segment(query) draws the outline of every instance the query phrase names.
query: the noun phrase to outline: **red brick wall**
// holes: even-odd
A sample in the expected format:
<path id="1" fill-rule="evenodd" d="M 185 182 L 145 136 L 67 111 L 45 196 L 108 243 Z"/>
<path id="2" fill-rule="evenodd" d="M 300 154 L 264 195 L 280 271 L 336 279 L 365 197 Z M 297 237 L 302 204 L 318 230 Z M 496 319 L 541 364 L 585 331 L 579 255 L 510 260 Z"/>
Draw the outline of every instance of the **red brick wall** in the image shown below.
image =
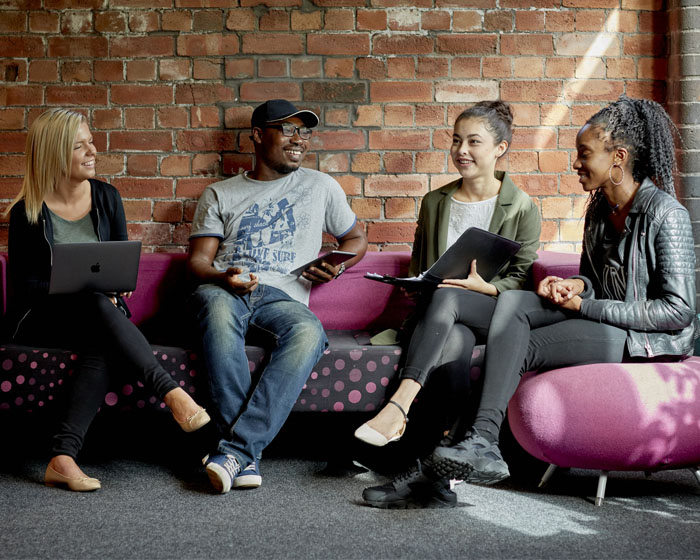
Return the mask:
<path id="1" fill-rule="evenodd" d="M 366 228 L 373 249 L 407 249 L 411 243 L 420 197 L 455 177 L 448 154 L 453 118 L 474 100 L 500 98 L 514 105 L 516 129 L 512 146 L 503 163 L 517 184 L 537 200 L 543 215 L 542 246 L 567 251 L 579 249 L 585 199 L 570 168 L 576 131 L 595 110 L 622 94 L 665 101 L 667 72 L 667 15 L 660 0 L 311 0 L 0 0 L 0 199 L 4 207 L 21 186 L 26 128 L 39 113 L 51 106 L 75 106 L 87 111 L 100 153 L 98 174 L 118 187 L 124 198 L 131 236 L 141 238 L 150 250 L 185 251 L 189 226 L 198 195 L 207 184 L 253 165 L 247 127 L 253 106 L 269 97 L 285 97 L 320 114 L 321 122 L 305 164 L 336 176 Z M 0 224 L 0 247 L 6 245 L 6 224 Z"/>

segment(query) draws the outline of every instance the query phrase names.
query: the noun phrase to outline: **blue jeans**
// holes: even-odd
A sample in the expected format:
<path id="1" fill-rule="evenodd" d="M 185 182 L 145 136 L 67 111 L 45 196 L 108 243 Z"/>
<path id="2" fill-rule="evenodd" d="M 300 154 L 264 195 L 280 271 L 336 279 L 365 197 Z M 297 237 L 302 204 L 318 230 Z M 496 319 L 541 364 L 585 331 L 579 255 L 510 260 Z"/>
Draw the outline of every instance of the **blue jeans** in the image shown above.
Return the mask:
<path id="1" fill-rule="evenodd" d="M 320 358 L 328 343 L 321 322 L 305 305 L 291 298 L 282 290 L 261 284 L 250 294 L 238 296 L 215 284 L 203 284 L 196 289 L 190 301 L 190 305 L 195 314 L 202 339 L 203 356 L 207 367 L 212 401 L 218 410 L 217 422 L 222 435 L 217 451 L 235 456 L 243 468 L 259 458 L 263 450 L 281 429 L 313 368 Z M 245 337 L 251 325 L 270 335 L 274 345 L 269 355 L 269 362 L 253 387 L 248 359 L 245 353 Z"/>

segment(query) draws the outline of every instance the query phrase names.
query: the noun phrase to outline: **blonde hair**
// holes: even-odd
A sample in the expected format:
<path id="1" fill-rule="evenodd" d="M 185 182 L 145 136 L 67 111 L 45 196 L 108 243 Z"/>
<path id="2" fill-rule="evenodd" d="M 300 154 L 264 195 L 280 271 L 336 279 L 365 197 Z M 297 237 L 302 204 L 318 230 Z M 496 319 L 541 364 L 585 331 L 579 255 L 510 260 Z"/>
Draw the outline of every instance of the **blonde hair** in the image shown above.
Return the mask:
<path id="1" fill-rule="evenodd" d="M 29 131 L 26 142 L 26 163 L 24 179 L 20 192 L 6 210 L 6 216 L 18 202 L 24 200 L 27 219 L 32 225 L 38 222 L 45 196 L 56 189 L 57 185 L 70 174 L 73 145 L 79 128 L 86 119 L 82 114 L 72 110 L 56 108 L 42 113 L 33 123 Z"/>

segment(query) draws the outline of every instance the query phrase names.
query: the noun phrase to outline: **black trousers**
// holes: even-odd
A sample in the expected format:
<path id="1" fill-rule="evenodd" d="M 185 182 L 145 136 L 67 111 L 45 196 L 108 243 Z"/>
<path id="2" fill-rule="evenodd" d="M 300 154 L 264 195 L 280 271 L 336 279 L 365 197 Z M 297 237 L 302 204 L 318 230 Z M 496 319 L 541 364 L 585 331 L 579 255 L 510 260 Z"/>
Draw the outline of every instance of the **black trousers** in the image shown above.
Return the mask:
<path id="1" fill-rule="evenodd" d="M 406 359 L 399 377 L 413 379 L 424 387 L 434 369 L 450 364 L 457 365 L 463 375 L 468 377 L 473 349 L 477 342 L 486 338 L 497 300 L 493 297 L 467 290 L 455 288 L 441 288 L 434 291 L 415 327 L 408 346 Z"/>
<path id="2" fill-rule="evenodd" d="M 595 363 L 621 363 L 626 357 L 626 330 L 613 326 L 584 319 L 576 318 L 576 314 L 549 303 L 534 292 L 513 290 L 505 292 L 499 296 L 487 340 L 483 390 L 473 426 L 487 439 L 497 441 L 508 403 L 517 388 L 523 373 L 530 371 L 544 371 L 567 366 Z"/>
<path id="3" fill-rule="evenodd" d="M 81 358 L 72 379 L 64 415 L 57 432 L 54 436 L 52 450 L 54 455 L 64 454 L 75 458 L 83 445 L 85 434 L 103 402 L 109 386 L 110 375 L 117 376 L 136 373 L 138 379 L 153 388 L 156 395 L 161 399 L 170 391 L 179 386 L 157 361 L 148 342 L 140 331 L 120 310 L 115 307 L 106 295 L 98 293 L 47 296 L 40 306 L 35 306 L 23 321 L 14 339 L 18 343 L 36 346 L 65 348 L 76 351 Z"/>
<path id="4" fill-rule="evenodd" d="M 398 377 L 413 379 L 423 387 L 416 405 L 410 409 L 411 427 L 396 447 L 402 466 L 410 465 L 411 461 L 429 454 L 438 442 L 442 440 L 446 429 L 453 426 L 462 430 L 463 421 L 472 419 L 477 407 L 481 381 L 474 383 L 471 379 L 471 359 L 475 345 L 485 342 L 496 301 L 495 297 L 457 288 L 439 288 L 419 304 L 415 326 L 404 353 L 403 366 Z"/>

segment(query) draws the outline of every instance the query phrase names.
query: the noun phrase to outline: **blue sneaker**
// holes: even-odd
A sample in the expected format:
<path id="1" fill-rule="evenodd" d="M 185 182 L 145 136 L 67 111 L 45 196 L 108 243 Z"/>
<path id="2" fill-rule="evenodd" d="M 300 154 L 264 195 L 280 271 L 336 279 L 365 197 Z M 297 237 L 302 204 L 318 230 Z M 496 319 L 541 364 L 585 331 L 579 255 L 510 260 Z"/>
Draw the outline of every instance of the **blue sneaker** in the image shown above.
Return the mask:
<path id="1" fill-rule="evenodd" d="M 223 494 L 229 492 L 232 486 L 232 481 L 241 470 L 239 462 L 233 455 L 225 454 L 206 455 L 202 461 L 206 469 L 206 471 L 212 485 L 218 492 Z"/>
<path id="2" fill-rule="evenodd" d="M 239 489 L 254 488 L 260 487 L 262 483 L 262 478 L 259 472 L 257 461 L 249 464 L 246 468 L 242 470 L 234 477 L 232 486 Z"/>

